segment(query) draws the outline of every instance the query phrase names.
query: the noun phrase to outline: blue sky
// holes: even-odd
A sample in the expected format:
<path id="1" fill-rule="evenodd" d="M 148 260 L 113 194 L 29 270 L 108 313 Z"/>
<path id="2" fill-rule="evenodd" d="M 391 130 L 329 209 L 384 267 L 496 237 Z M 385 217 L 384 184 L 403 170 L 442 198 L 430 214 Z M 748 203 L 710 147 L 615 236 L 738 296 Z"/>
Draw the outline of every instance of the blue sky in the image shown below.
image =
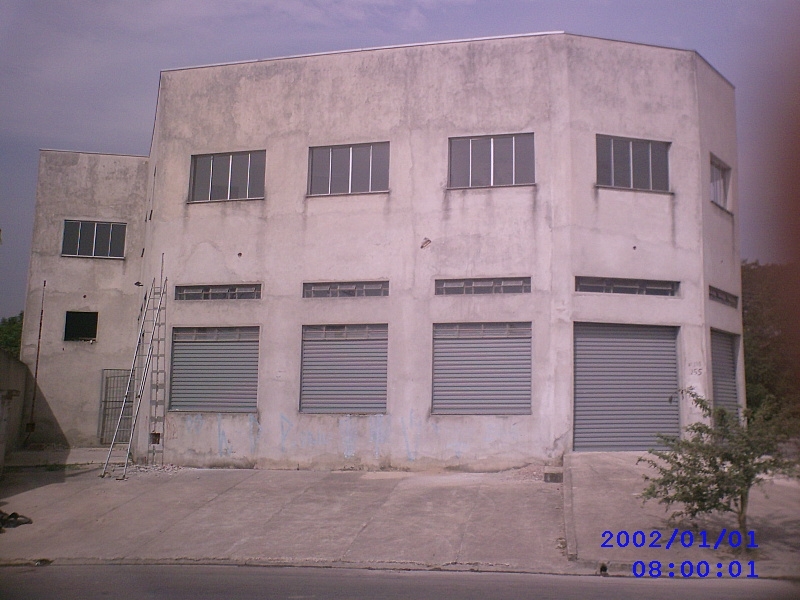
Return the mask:
<path id="1" fill-rule="evenodd" d="M 800 199 L 797 133 L 800 116 L 800 0 L 639 0 L 129 0 L 0 0 L 0 299 L 0 316 L 11 316 L 23 308 L 34 211 L 38 148 L 45 148 L 144 155 L 149 153 L 159 74 L 162 69 L 366 47 L 546 31 L 556 31 L 696 50 L 736 86 L 739 153 L 740 226 L 743 258 L 772 262 L 788 260 L 790 243 L 800 232 L 790 199 Z"/>

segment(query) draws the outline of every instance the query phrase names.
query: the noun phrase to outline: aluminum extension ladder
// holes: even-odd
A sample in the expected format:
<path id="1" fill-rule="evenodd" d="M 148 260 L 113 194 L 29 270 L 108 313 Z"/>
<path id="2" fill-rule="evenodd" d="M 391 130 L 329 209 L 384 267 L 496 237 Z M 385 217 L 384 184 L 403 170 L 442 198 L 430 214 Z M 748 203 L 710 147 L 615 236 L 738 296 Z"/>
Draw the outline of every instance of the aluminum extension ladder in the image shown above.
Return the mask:
<path id="1" fill-rule="evenodd" d="M 126 406 L 131 402 L 130 396 L 132 391 L 137 390 L 133 399 L 134 407 L 130 429 L 130 436 L 127 443 L 123 473 L 118 479 L 125 479 L 130 456 L 132 442 L 134 438 L 135 428 L 147 380 L 147 376 L 154 356 L 154 340 L 162 324 L 160 319 L 165 303 L 165 296 L 167 289 L 167 281 L 165 277 L 160 287 L 156 287 L 156 279 L 154 278 L 144 300 L 139 319 L 140 323 L 137 340 L 137 344 L 129 374 L 117 424 L 115 429 L 101 476 L 106 476 L 116 440 L 122 424 Z M 146 323 L 152 322 L 152 327 L 148 335 Z M 141 370 L 139 374 L 140 380 L 137 387 L 137 369 Z M 153 316 L 152 321 L 147 317 L 152 311 Z M 163 350 L 163 346 L 158 344 Z"/>

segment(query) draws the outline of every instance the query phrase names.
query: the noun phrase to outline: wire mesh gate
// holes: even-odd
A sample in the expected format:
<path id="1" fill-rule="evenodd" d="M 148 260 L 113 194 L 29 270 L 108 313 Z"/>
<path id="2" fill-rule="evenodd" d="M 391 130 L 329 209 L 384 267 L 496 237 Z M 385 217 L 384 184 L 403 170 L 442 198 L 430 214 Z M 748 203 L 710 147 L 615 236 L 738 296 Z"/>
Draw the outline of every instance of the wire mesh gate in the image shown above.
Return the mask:
<path id="1" fill-rule="evenodd" d="M 102 389 L 101 412 L 99 423 L 99 436 L 101 444 L 111 444 L 125 397 L 126 387 L 130 371 L 126 369 L 102 369 Z M 116 442 L 121 443 L 127 443 L 130 439 L 132 416 L 132 402 L 129 398 L 125 405 Z"/>

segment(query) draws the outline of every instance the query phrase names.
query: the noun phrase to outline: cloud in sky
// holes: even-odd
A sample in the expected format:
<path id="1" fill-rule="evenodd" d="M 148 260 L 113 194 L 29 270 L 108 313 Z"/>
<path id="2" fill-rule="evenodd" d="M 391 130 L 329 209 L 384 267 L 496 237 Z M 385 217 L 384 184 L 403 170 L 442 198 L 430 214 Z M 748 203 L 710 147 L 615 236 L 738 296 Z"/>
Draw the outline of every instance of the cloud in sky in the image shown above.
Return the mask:
<path id="1" fill-rule="evenodd" d="M 796 103 L 796 95 L 787 82 L 799 70 L 790 55 L 800 56 L 800 2 L 789 0 L 673 0 L 282 0 L 149 0 L 123 1 L 87 0 L 0 0 L 0 226 L 4 233 L 0 251 L 0 316 L 12 315 L 22 307 L 34 209 L 37 151 L 40 147 L 119 153 L 145 154 L 149 151 L 160 69 L 366 47 L 553 30 L 697 50 L 737 87 L 742 245 L 743 256 L 772 260 L 780 258 L 780 244 L 790 232 L 777 237 L 774 232 L 787 227 L 782 203 L 785 165 L 774 159 L 776 148 L 787 141 L 780 113 Z"/>

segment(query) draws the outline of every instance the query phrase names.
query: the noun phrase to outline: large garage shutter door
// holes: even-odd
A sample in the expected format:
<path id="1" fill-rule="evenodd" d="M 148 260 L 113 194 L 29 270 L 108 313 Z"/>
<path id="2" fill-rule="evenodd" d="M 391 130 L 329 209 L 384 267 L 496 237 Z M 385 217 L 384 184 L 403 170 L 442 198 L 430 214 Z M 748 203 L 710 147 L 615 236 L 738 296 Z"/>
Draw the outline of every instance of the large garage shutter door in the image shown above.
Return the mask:
<path id="1" fill-rule="evenodd" d="M 712 368 L 713 401 L 715 407 L 721 407 L 734 414 L 738 414 L 738 399 L 736 381 L 736 354 L 737 336 L 712 330 L 711 335 Z"/>
<path id="2" fill-rule="evenodd" d="M 575 388 L 574 447 L 576 451 L 643 450 L 662 447 L 656 434 L 680 435 L 676 340 L 677 328 L 656 326 L 610 324 L 576 323 L 574 327 L 574 382 Z"/>
<path id="3" fill-rule="evenodd" d="M 247 412 L 256 412 L 257 406 L 259 327 L 221 327 L 217 328 L 173 328 L 171 392 L 170 411 Z"/>
<path id="4" fill-rule="evenodd" d="M 356 325 L 319 325 L 303 327 L 301 389 L 300 408 L 302 412 L 315 413 L 385 413 L 387 397 L 387 360 L 388 326 L 384 324 L 360 324 Z"/>
<path id="5" fill-rule="evenodd" d="M 531 322 L 521 323 L 458 323 L 434 324 L 433 337 L 433 390 L 432 413 L 437 414 L 489 414 L 498 415 L 531 413 Z"/>

